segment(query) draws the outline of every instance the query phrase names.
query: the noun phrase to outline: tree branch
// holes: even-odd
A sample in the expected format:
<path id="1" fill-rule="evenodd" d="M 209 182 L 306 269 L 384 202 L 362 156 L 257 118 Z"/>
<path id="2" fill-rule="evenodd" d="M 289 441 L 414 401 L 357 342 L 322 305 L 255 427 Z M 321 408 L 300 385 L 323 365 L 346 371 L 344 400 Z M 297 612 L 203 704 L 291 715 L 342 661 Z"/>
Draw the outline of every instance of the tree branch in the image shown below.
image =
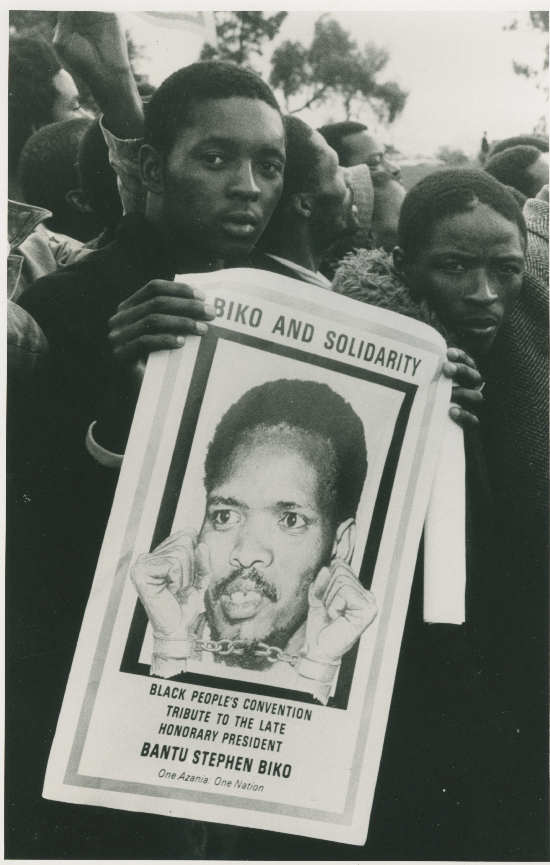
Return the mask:
<path id="1" fill-rule="evenodd" d="M 306 103 L 300 107 L 296 108 L 288 113 L 295 113 L 299 111 L 302 111 L 308 108 L 316 101 L 323 96 L 327 89 L 329 85 L 323 85 L 320 89 L 316 91 Z"/>

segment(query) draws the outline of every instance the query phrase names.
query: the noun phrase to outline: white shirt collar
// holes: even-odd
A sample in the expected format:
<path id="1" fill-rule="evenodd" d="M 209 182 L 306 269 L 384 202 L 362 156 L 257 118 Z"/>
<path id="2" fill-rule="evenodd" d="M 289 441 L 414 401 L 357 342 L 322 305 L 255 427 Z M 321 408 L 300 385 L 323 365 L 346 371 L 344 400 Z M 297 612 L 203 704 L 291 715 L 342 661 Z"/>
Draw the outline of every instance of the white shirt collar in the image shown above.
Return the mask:
<path id="1" fill-rule="evenodd" d="M 296 263 L 287 259 L 270 253 L 265 253 L 271 258 L 283 264 L 290 269 L 294 270 L 305 278 L 305 281 L 319 286 L 325 289 L 332 290 L 331 282 L 321 273 L 319 271 L 315 272 Z"/>

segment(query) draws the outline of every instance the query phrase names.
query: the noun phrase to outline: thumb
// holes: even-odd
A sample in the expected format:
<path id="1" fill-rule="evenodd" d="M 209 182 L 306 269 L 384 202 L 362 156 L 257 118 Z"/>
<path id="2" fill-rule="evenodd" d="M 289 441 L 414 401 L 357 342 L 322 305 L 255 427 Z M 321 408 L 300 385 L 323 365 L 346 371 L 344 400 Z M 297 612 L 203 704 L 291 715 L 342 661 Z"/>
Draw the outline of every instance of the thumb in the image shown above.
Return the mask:
<path id="1" fill-rule="evenodd" d="M 196 547 L 195 551 L 194 570 L 193 585 L 198 590 L 206 590 L 211 576 L 211 565 L 209 548 L 204 542 L 200 542 Z"/>
<path id="2" fill-rule="evenodd" d="M 331 571 L 329 567 L 324 566 L 320 570 L 309 588 L 308 595 L 308 599 L 310 606 L 318 606 L 323 604 L 323 598 L 331 578 Z"/>

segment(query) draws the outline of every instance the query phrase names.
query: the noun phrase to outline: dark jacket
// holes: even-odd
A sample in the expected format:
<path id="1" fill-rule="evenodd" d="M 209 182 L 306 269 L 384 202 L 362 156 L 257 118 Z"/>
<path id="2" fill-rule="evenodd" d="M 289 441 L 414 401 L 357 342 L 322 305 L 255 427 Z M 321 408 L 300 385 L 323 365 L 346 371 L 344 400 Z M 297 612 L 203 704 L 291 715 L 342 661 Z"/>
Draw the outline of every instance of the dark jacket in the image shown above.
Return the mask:
<path id="1" fill-rule="evenodd" d="M 8 501 L 7 587 L 6 730 L 6 855 L 11 858 L 92 859 L 193 858 L 204 855 L 205 825 L 165 817 L 49 802 L 40 797 L 47 759 L 114 492 L 118 472 L 98 466 L 85 451 L 84 438 L 113 370 L 107 340 L 107 322 L 119 303 L 152 278 L 172 278 L 174 273 L 160 239 L 142 217 L 128 217 L 121 223 L 115 241 L 80 262 L 37 281 L 21 298 L 21 305 L 35 316 L 48 336 L 52 365 L 37 417 L 40 446 L 29 448 L 28 463 L 11 486 L 18 492 Z"/>
<path id="2" fill-rule="evenodd" d="M 37 321 L 46 335 L 50 348 L 53 368 L 52 395 L 67 424 L 72 424 L 71 437 L 82 444 L 87 427 L 97 417 L 98 405 L 113 373 L 113 363 L 107 339 L 107 323 L 120 303 L 153 278 L 173 279 L 174 270 L 160 236 L 143 216 L 126 216 L 120 224 L 114 241 L 75 264 L 39 280 L 21 296 L 20 303 Z"/>

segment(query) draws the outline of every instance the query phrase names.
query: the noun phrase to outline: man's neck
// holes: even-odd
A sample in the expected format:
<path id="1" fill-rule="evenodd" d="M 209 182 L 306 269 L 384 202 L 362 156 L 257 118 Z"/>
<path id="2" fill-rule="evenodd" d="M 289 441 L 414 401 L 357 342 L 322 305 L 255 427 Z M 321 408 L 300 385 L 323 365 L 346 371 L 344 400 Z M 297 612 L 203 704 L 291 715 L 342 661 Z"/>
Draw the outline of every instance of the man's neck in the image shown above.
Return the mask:
<path id="1" fill-rule="evenodd" d="M 221 269 L 226 265 L 222 259 L 211 255 L 195 244 L 186 244 L 180 235 L 173 232 L 153 209 L 146 209 L 145 218 L 155 229 L 162 241 L 174 273 L 198 273 Z"/>
<path id="2" fill-rule="evenodd" d="M 318 271 L 321 257 L 314 249 L 310 241 L 307 231 L 295 230 L 290 229 L 281 233 L 280 237 L 275 240 L 265 247 L 266 252 L 295 263 L 314 272 Z"/>

